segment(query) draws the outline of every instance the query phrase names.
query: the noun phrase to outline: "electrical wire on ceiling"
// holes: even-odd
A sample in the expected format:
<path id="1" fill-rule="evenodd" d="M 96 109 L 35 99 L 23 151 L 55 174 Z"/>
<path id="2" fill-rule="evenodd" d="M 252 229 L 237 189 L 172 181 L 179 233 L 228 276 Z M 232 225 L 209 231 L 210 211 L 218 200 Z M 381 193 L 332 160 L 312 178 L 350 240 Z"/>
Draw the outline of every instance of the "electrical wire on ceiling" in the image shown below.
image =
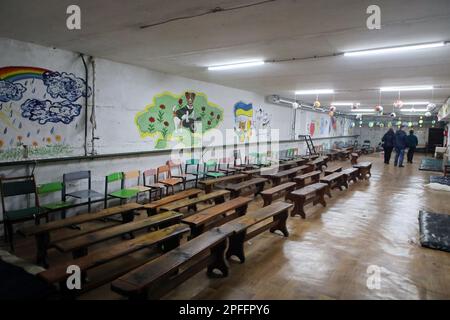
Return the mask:
<path id="1" fill-rule="evenodd" d="M 150 24 L 140 26 L 140 29 L 144 29 L 161 25 L 176 21 L 194 18 L 216 13 L 223 12 L 232 11 L 247 8 L 262 5 L 268 3 L 278 1 L 276 0 L 263 0 L 265 1 L 261 1 L 253 3 L 237 6 L 228 8 L 216 7 L 214 8 L 198 14 L 182 16 L 168 19 L 166 20 Z"/>

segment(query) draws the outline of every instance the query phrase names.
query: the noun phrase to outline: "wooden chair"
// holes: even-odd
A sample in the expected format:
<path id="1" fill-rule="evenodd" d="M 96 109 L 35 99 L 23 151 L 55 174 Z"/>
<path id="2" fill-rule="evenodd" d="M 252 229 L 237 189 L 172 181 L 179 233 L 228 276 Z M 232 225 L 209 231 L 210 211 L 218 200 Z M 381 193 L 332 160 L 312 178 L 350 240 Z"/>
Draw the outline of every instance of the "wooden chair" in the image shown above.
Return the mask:
<path id="1" fill-rule="evenodd" d="M 44 184 L 38 185 L 37 189 L 37 193 L 40 199 L 55 193 L 59 191 L 61 199 L 60 201 L 54 201 L 46 203 L 40 205 L 40 207 L 44 209 L 48 212 L 61 212 L 61 218 L 64 219 L 66 218 L 66 209 L 70 208 L 75 206 L 74 202 L 68 201 L 63 201 L 63 194 L 64 186 L 62 182 L 52 182 Z"/>
<path id="2" fill-rule="evenodd" d="M 120 199 L 120 204 L 122 204 L 124 200 L 127 200 L 133 198 L 137 198 L 139 191 L 135 189 L 128 189 L 124 188 L 124 176 L 122 172 L 115 172 L 105 177 L 105 191 L 104 204 L 104 208 L 107 208 L 107 203 L 110 198 Z M 109 185 L 116 182 L 120 182 L 120 188 L 113 192 L 109 192 Z"/>
<path id="3" fill-rule="evenodd" d="M 195 182 L 195 186 L 197 186 L 198 180 L 198 175 L 191 174 L 184 172 L 183 173 L 183 169 L 181 161 L 175 160 L 177 161 L 170 160 L 165 163 L 169 166 L 170 174 L 170 176 L 174 178 L 179 178 L 183 180 L 183 190 L 186 190 L 186 186 L 188 182 L 192 182 L 193 181 Z"/>
<path id="4" fill-rule="evenodd" d="M 143 185 L 150 188 L 149 193 L 150 198 L 149 199 L 150 203 L 152 200 L 152 194 L 155 193 L 155 198 L 157 198 L 159 193 L 159 198 L 162 198 L 163 190 L 167 187 L 163 184 L 157 182 L 157 170 L 155 169 L 148 169 L 143 172 Z"/>
<path id="5" fill-rule="evenodd" d="M 150 194 L 151 188 L 140 184 L 140 178 L 141 174 L 139 170 L 135 170 L 131 171 L 125 172 L 123 174 L 124 187 L 127 189 L 137 190 L 138 192 L 137 196 L 138 198 L 139 194 L 148 192 L 150 197 Z M 133 183 L 129 186 L 126 184 L 131 180 L 135 179 L 136 183 Z"/>
<path id="6" fill-rule="evenodd" d="M 170 169 L 168 165 L 164 165 L 157 168 L 157 172 L 156 179 L 157 177 L 157 182 L 163 184 L 166 188 L 166 192 L 167 194 L 170 187 L 173 195 L 175 193 L 175 189 L 174 188 L 176 185 L 183 184 L 183 180 L 181 178 L 177 178 L 171 177 L 171 174 Z"/>
<path id="7" fill-rule="evenodd" d="M 76 172 L 66 173 L 63 176 L 63 201 L 67 201 L 67 197 L 72 197 L 81 200 L 87 199 L 88 208 L 88 212 L 92 211 L 91 210 L 91 206 L 92 200 L 96 198 L 101 201 L 104 195 L 98 192 L 91 189 L 91 171 L 80 171 Z M 72 192 L 67 192 L 67 187 L 69 183 L 83 180 L 87 180 L 88 188 L 86 189 L 76 191 Z"/>
<path id="8" fill-rule="evenodd" d="M 11 251 L 14 252 L 13 235 L 13 224 L 27 221 L 34 220 L 35 224 L 39 224 L 41 216 L 45 216 L 48 222 L 48 214 L 40 207 L 34 175 L 26 176 L 6 178 L 0 178 L 0 186 L 4 225 L 5 240 L 9 242 Z M 21 196 L 27 196 L 30 195 L 34 195 L 34 206 L 23 208 L 8 209 L 5 203 L 6 198 Z M 15 201 L 15 203 L 23 205 L 27 201 Z"/>
<path id="9" fill-rule="evenodd" d="M 227 175 L 233 174 L 237 172 L 238 170 L 239 169 L 230 167 L 231 159 L 226 157 L 221 159 L 220 158 L 218 165 L 218 171 L 223 172 Z"/>

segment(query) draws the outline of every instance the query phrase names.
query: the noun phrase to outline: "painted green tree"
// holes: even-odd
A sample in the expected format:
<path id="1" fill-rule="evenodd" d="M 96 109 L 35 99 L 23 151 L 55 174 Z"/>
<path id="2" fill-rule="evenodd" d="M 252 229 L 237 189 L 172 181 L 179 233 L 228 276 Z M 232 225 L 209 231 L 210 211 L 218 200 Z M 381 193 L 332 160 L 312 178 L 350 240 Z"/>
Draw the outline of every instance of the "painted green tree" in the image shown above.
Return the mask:
<path id="1" fill-rule="evenodd" d="M 164 92 L 153 97 L 153 103 L 137 114 L 135 120 L 137 126 L 140 133 L 141 137 L 157 137 L 155 149 L 164 149 L 168 148 L 168 142 L 175 140 L 187 146 L 198 140 L 198 134 L 203 133 L 218 126 L 223 119 L 223 109 L 214 103 L 209 102 L 205 94 L 196 92 L 186 92 L 180 95 L 175 95 L 169 92 Z"/>

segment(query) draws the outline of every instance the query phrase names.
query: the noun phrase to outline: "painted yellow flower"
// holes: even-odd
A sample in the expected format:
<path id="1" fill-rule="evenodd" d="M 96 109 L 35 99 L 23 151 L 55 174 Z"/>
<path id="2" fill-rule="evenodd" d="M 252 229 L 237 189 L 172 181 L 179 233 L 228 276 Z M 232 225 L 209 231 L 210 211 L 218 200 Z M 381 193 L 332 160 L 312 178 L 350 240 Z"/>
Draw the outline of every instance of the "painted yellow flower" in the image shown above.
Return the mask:
<path id="1" fill-rule="evenodd" d="M 56 135 L 55 138 L 56 141 L 59 142 L 60 142 L 62 138 L 61 137 L 60 135 Z"/>
<path id="2" fill-rule="evenodd" d="M 47 137 L 46 140 L 47 143 L 51 143 L 51 141 L 52 141 L 50 137 Z"/>

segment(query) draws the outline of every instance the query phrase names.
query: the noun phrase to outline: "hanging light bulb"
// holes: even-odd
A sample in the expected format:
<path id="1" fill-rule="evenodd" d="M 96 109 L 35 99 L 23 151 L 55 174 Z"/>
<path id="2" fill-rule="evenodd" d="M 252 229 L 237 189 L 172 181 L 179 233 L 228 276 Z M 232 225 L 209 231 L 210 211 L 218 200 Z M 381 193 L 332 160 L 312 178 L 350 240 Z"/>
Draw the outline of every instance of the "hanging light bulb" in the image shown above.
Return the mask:
<path id="1" fill-rule="evenodd" d="M 316 100 L 313 105 L 315 109 L 316 108 L 320 108 L 321 104 L 319 100 Z"/>
<path id="2" fill-rule="evenodd" d="M 393 113 L 390 113 L 390 117 L 395 118 L 396 117 L 396 113 L 395 112 L 391 112 Z"/>

